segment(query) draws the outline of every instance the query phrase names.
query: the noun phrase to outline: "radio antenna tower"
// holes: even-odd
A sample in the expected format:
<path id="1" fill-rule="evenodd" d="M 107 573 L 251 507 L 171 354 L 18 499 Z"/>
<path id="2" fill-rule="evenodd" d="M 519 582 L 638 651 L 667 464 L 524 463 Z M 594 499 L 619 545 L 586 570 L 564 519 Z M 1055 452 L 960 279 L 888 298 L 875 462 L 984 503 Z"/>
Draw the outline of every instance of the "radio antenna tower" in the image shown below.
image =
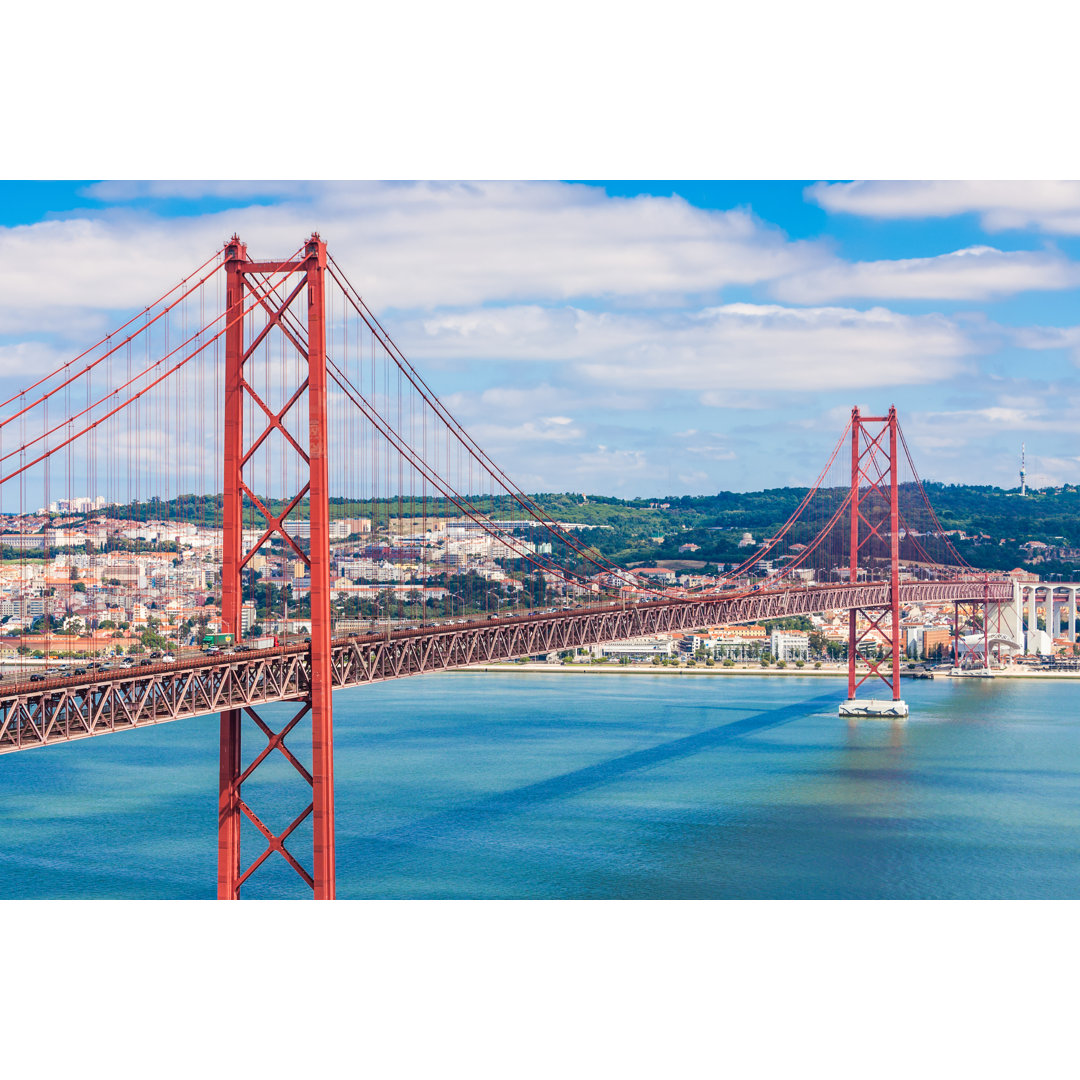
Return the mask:
<path id="1" fill-rule="evenodd" d="M 1019 472 L 1020 482 L 1020 494 L 1022 497 L 1026 495 L 1026 480 L 1025 457 L 1025 444 L 1022 442 L 1021 450 L 1020 473 Z"/>

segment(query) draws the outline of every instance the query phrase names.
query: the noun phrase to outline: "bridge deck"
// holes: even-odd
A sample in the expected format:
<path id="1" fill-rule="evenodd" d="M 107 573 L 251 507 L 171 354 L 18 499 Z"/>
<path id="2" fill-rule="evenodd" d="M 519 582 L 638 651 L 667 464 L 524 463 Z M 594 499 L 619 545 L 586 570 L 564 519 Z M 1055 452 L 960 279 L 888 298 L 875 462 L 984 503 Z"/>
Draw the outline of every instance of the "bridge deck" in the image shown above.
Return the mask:
<path id="1" fill-rule="evenodd" d="M 888 583 L 870 582 L 774 590 L 751 590 L 700 598 L 599 606 L 568 611 L 449 624 L 334 640 L 332 652 L 332 681 L 336 688 L 671 631 L 683 631 L 721 623 L 739 623 L 832 610 L 880 608 L 888 604 Z M 301 698 L 309 692 L 310 666 L 307 645 L 293 645 L 258 651 L 174 661 L 114 672 L 22 682 L 0 689 L 0 754 L 233 709 Z M 1013 597 L 1012 582 L 963 580 L 901 583 L 901 603 L 956 601 L 1010 601 Z"/>

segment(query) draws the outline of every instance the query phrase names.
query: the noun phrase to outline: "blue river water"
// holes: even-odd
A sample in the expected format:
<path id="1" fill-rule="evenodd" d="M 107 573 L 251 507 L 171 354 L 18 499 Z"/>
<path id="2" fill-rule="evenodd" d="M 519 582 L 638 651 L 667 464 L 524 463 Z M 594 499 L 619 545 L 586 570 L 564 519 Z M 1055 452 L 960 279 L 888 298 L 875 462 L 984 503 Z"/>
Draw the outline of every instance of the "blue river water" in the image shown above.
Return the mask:
<path id="1" fill-rule="evenodd" d="M 344 898 L 1075 898 L 1080 896 L 1080 685 L 1062 681 L 948 680 L 903 683 L 912 714 L 907 722 L 840 720 L 835 711 L 845 688 L 838 678 L 466 672 L 424 676 L 342 691 L 335 696 L 338 897 Z M 0 757 L 0 898 L 211 898 L 216 882 L 217 717 L 208 717 Z M 243 789 L 254 811 L 277 831 L 307 803 L 306 784 L 281 754 Z M 276 854 L 253 875 L 243 892 L 251 897 L 304 897 L 307 889 Z M 289 846 L 310 867 L 310 820 L 297 829 Z M 263 848 L 253 828 L 244 833 L 245 860 Z M 253 726 L 245 736 L 249 759 L 266 741 Z M 303 725 L 289 741 L 306 765 Z M 287 705 L 265 710 L 280 723 Z"/>

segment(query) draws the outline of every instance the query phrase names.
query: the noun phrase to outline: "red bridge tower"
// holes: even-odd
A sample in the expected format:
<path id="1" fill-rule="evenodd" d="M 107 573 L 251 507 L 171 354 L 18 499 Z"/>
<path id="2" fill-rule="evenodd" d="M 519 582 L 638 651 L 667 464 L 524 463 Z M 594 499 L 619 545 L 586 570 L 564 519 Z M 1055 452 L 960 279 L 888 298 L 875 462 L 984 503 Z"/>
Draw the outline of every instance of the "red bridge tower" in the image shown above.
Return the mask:
<path id="1" fill-rule="evenodd" d="M 880 608 L 850 609 L 848 644 L 848 700 L 839 707 L 841 716 L 875 715 L 906 716 L 908 711 L 900 696 L 901 627 L 900 622 L 898 472 L 898 434 L 896 409 L 893 405 L 885 417 L 864 417 L 857 406 L 852 410 L 849 578 L 851 586 L 857 585 L 862 555 L 868 578 L 873 578 L 875 568 L 888 566 L 888 603 Z M 890 689 L 891 702 L 859 701 L 856 692 L 866 681 L 879 679 Z M 880 633 L 891 643 L 888 653 L 880 658 L 861 645 Z M 865 623 L 860 630 L 858 625 L 861 616 Z"/>
<path id="2" fill-rule="evenodd" d="M 314 891 L 315 899 L 333 899 L 335 890 L 330 574 L 327 438 L 327 389 L 325 299 L 326 244 L 313 233 L 298 261 L 250 261 L 246 247 L 235 234 L 225 249 L 226 294 L 222 612 L 223 631 L 241 639 L 242 570 L 270 537 L 278 534 L 310 571 L 311 613 L 310 688 L 296 715 L 276 733 L 253 708 L 221 712 L 219 792 L 218 899 L 237 899 L 244 881 L 272 854 L 277 851 Z M 277 749 L 312 787 L 312 798 L 287 827 L 275 834 L 243 800 L 242 785 L 256 768 Z M 256 452 L 275 431 L 301 463 L 300 470 L 307 479 L 276 515 L 245 480 L 244 469 Z M 275 328 L 301 356 L 301 378 L 278 409 L 272 409 L 255 390 L 251 369 L 257 350 Z M 284 843 L 310 814 L 314 817 L 313 866 L 310 874 Z M 285 737 L 310 713 L 312 729 L 312 767 L 310 773 L 285 745 Z M 245 712 L 266 737 L 268 743 L 246 768 L 241 767 L 241 722 Z M 242 820 L 247 817 L 266 841 L 266 849 L 244 869 L 241 860 L 240 841 Z M 306 500 L 310 513 L 310 544 L 305 552 L 282 524 Z M 244 551 L 242 523 L 245 501 L 264 518 L 264 531 L 253 547 Z M 255 300 L 265 314 L 262 327 L 246 342 L 244 312 Z M 244 432 L 245 404 L 249 402 L 265 424 L 261 432 Z M 298 404 L 306 396 L 306 422 Z"/>

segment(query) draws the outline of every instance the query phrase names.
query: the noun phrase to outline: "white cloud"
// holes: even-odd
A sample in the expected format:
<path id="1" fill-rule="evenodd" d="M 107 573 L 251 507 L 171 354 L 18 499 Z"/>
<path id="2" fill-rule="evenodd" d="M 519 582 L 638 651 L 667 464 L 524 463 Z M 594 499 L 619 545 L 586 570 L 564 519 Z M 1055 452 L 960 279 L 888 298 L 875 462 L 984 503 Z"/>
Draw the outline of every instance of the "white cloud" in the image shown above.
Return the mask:
<path id="1" fill-rule="evenodd" d="M 256 256 L 285 256 L 314 228 L 326 235 L 336 257 L 375 308 L 397 307 L 387 326 L 422 372 L 486 361 L 466 382 L 457 375 L 438 380 L 451 387 L 497 381 L 508 385 L 448 393 L 444 401 L 492 456 L 528 489 L 569 489 L 632 494 L 760 483 L 781 456 L 801 461 L 800 453 L 763 455 L 778 439 L 760 428 L 737 436 L 711 430 L 731 419 L 697 407 L 779 411 L 820 391 L 873 399 L 877 388 L 941 382 L 969 370 L 986 334 L 972 320 L 826 305 L 834 296 L 979 299 L 1030 288 L 1061 288 L 1073 265 L 1055 252 L 1003 252 L 987 247 L 920 259 L 843 264 L 817 244 L 794 243 L 746 211 L 705 211 L 677 199 L 612 199 L 597 189 L 565 184 L 382 184 L 122 185 L 110 182 L 92 189 L 101 200 L 213 197 L 251 200 L 239 210 L 166 220 L 150 212 L 114 209 L 0 231 L 0 332 L 52 331 L 89 344 L 118 309 L 136 310 L 194 268 L 235 229 Z M 978 443 L 1031 422 L 1063 423 L 1044 411 L 1041 400 L 1003 399 L 981 412 L 935 414 L 924 429 L 928 438 L 955 430 Z M 994 336 L 1031 349 L 1080 348 L 1080 327 L 995 329 Z M 69 360 L 51 345 L 27 344 L 0 349 L 0 374 L 21 375 Z M 810 306 L 712 302 L 724 286 L 772 282 L 776 297 Z M 784 446 L 819 430 L 818 420 L 789 418 Z M 955 453 L 961 477 L 972 473 L 968 446 L 939 443 L 943 457 Z M 618 429 L 613 410 L 654 411 L 654 417 Z M 836 433 L 846 420 L 847 404 L 837 412 Z"/>
<path id="2" fill-rule="evenodd" d="M 730 437 L 724 433 L 689 431 L 675 434 L 675 438 L 682 442 L 678 453 L 706 461 L 733 461 L 739 456 L 732 446 Z"/>
<path id="3" fill-rule="evenodd" d="M 212 227 L 200 219 L 185 230 L 178 220 L 166 221 L 139 214 L 117 213 L 101 217 L 46 221 L 35 224 L 0 229 L 0 320 L 8 322 L 15 312 L 27 324 L 30 312 L 37 312 L 42 329 L 62 331 L 63 327 L 42 324 L 49 313 L 63 313 L 65 309 L 136 310 L 146 306 L 208 259 L 224 240 L 220 227 Z"/>
<path id="4" fill-rule="evenodd" d="M 399 335 L 408 352 L 421 364 L 428 357 L 572 362 L 584 376 L 620 390 L 686 390 L 708 395 L 707 402 L 724 404 L 719 395 L 741 390 L 790 391 L 905 385 L 945 379 L 962 371 L 973 346 L 959 326 L 940 315 L 908 316 L 877 307 L 864 312 L 846 308 L 790 308 L 777 305 L 729 304 L 694 313 L 629 315 L 564 308 L 516 307 L 436 316 L 404 327 Z"/>
<path id="5" fill-rule="evenodd" d="M 1057 252 L 1001 251 L 985 245 L 931 257 L 849 263 L 839 261 L 779 280 L 772 285 L 771 292 L 780 299 L 798 303 L 815 303 L 846 298 L 986 300 L 1028 290 L 1048 290 L 1072 288 L 1080 285 L 1080 267 Z"/>
<path id="6" fill-rule="evenodd" d="M 471 425 L 469 433 L 486 449 L 497 447 L 515 447 L 540 442 L 572 442 L 580 440 L 584 433 L 569 417 L 544 417 L 515 424 L 482 422 Z"/>
<path id="7" fill-rule="evenodd" d="M 700 403 L 712 407 L 743 410 L 774 410 L 781 407 L 791 407 L 796 401 L 799 395 L 788 392 L 780 392 L 770 387 L 767 391 L 739 391 L 726 389 L 721 391 L 708 391 L 700 395 Z"/>
<path id="8" fill-rule="evenodd" d="M 1048 393 L 1045 398 L 1026 397 L 1016 398 L 1003 397 L 996 403 L 978 408 L 913 413 L 904 419 L 903 426 L 918 461 L 922 455 L 916 454 L 916 445 L 926 451 L 970 447 L 982 439 L 1001 440 L 1002 433 L 1069 433 L 1075 430 L 1075 414 L 1080 402 L 1080 395 L 1068 393 L 1059 389 Z"/>
<path id="9" fill-rule="evenodd" d="M 967 213 L 979 213 L 984 228 L 993 231 L 1009 229 L 1034 228 L 1050 233 L 1080 235 L 1080 181 L 875 181 L 838 183 L 817 182 L 806 189 L 806 197 L 832 213 L 847 213 L 882 219 L 910 219 L 952 216 Z"/>
<path id="10" fill-rule="evenodd" d="M 669 466 L 652 462 L 643 450 L 611 448 L 601 444 L 595 450 L 578 455 L 573 467 L 573 473 L 577 478 L 613 476 L 617 475 L 623 488 L 631 487 L 635 484 L 641 485 L 669 476 Z"/>
<path id="11" fill-rule="evenodd" d="M 457 306 L 538 298 L 561 301 L 579 297 L 676 299 L 789 274 L 821 261 L 824 249 L 812 242 L 793 241 L 746 210 L 705 210 L 676 197 L 611 198 L 599 188 L 563 183 L 339 183 L 295 185 L 131 185 L 112 182 L 95 187 L 95 193 L 112 197 L 220 194 L 226 189 L 254 200 L 263 195 L 284 199 L 273 205 L 251 205 L 204 215 L 164 218 L 143 210 L 111 209 L 0 230 L 0 309 L 63 307 L 130 309 L 144 305 L 208 257 L 236 230 L 254 257 L 283 257 L 297 248 L 312 230 L 320 231 L 341 266 L 375 309 Z"/>
<path id="12" fill-rule="evenodd" d="M 18 377 L 20 384 L 29 384 L 39 375 L 57 369 L 70 358 L 49 345 L 34 341 L 0 345 L 0 377 L 11 378 Z"/>
<path id="13" fill-rule="evenodd" d="M 1063 349 L 1070 352 L 1074 363 L 1080 367 L 1080 326 L 1052 327 L 1033 326 L 1029 327 L 1010 328 L 1009 335 L 1015 344 L 1025 349 L 1038 350 Z"/>
<path id="14" fill-rule="evenodd" d="M 1076 484 L 1080 475 L 1080 457 L 1071 456 L 1030 455 L 1027 463 L 1026 478 L 1029 487 L 1042 487 L 1059 486 L 1066 483 Z"/>
<path id="15" fill-rule="evenodd" d="M 79 192 L 81 196 L 108 204 L 142 199 L 151 200 L 197 200 L 206 198 L 240 200 L 298 198 L 314 192 L 320 185 L 314 182 L 280 181 L 198 180 L 192 181 L 105 181 L 89 184 Z"/>
<path id="16" fill-rule="evenodd" d="M 1030 380 L 1015 380 L 1005 390 L 999 388 L 993 398 L 966 406 L 922 411 L 910 408 L 900 418 L 913 456 L 924 479 L 964 483 L 991 483 L 1010 489 L 1018 486 L 1021 443 L 1026 443 L 1028 483 L 1033 486 L 1080 482 L 1080 459 L 1075 457 L 1075 416 L 1080 408 L 1080 388 L 1069 383 L 1040 384 Z"/>
<path id="17" fill-rule="evenodd" d="M 673 458 L 669 448 L 661 448 L 652 454 L 640 449 L 618 447 L 590 441 L 587 446 L 573 447 L 551 442 L 534 444 L 526 453 L 511 444 L 499 459 L 518 486 L 527 491 L 578 491 L 635 497 L 650 493 L 671 492 L 678 488 L 671 465 Z M 698 490 L 709 490 L 710 484 L 703 482 Z"/>
<path id="18" fill-rule="evenodd" d="M 602 402 L 596 400 L 595 388 L 589 387 L 586 393 L 580 385 L 569 388 L 542 383 L 538 385 L 490 387 L 482 391 L 460 391 L 440 396 L 443 403 L 459 419 L 474 422 L 475 418 L 485 419 L 495 415 L 516 417 L 520 421 L 528 419 L 536 420 L 555 410 L 574 412 L 604 410 L 646 410 L 656 401 L 653 395 L 629 393 L 604 394 Z M 565 417 L 550 417 L 554 420 L 565 420 Z"/>

